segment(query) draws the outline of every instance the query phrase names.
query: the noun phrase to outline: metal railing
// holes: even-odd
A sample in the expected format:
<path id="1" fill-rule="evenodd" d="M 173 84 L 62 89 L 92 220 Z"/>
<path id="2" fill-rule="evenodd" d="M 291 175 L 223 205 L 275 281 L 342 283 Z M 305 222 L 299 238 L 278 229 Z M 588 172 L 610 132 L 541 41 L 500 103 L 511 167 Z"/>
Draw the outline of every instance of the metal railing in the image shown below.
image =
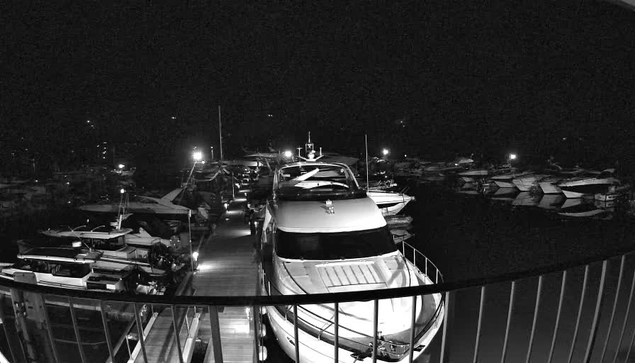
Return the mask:
<path id="1" fill-rule="evenodd" d="M 297 348 L 291 355 L 295 357 L 305 357 L 297 311 L 307 305 L 330 304 L 337 305 L 350 302 L 373 302 L 373 322 L 378 322 L 380 302 L 385 299 L 444 294 L 443 326 L 423 353 L 433 362 L 629 362 L 635 337 L 635 314 L 631 310 L 635 288 L 635 254 L 630 252 L 613 256 L 605 256 L 522 272 L 465 281 L 386 290 L 287 296 L 135 296 L 59 289 L 0 280 L 0 351 L 10 362 L 187 362 L 193 359 L 196 339 L 207 341 L 216 363 L 228 358 L 229 333 L 221 329 L 224 319 L 223 308 L 243 307 L 251 311 L 249 330 L 254 336 L 254 352 L 250 359 L 259 360 L 265 357 L 264 344 L 274 339 L 272 334 L 263 333 L 260 312 L 263 306 L 289 306 L 294 328 L 289 336 Z M 347 358 L 337 348 L 340 341 L 339 318 L 336 313 L 331 343 L 336 361 Z M 380 361 L 382 357 L 374 348 L 363 361 Z M 382 335 L 375 323 L 370 333 L 375 345 Z M 429 274 L 436 275 L 435 268 L 427 266 Z"/>

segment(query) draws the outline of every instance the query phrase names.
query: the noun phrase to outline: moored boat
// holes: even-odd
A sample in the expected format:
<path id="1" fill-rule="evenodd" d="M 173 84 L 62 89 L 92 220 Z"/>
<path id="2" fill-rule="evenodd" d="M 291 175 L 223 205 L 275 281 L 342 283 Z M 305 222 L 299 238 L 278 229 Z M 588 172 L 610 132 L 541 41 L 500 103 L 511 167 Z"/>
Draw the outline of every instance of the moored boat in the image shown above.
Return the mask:
<path id="1" fill-rule="evenodd" d="M 274 175 L 273 196 L 267 204 L 263 228 L 262 247 L 262 292 L 266 295 L 310 294 L 376 290 L 433 284 L 439 282 L 440 275 L 434 267 L 434 277 L 427 274 L 428 270 L 416 266 L 404 256 L 393 240 L 385 219 L 376 204 L 358 185 L 345 165 L 315 161 L 311 157 L 308 161 L 281 166 Z M 373 337 L 374 302 L 359 302 L 341 303 L 336 312 L 332 303 L 297 306 L 297 315 L 291 306 L 267 306 L 266 310 L 272 330 L 284 352 L 294 358 L 296 349 L 295 330 L 297 326 L 298 349 L 301 362 L 321 362 L 334 360 L 334 342 L 336 322 L 338 330 L 338 350 L 339 362 L 354 362 L 372 356 L 374 338 L 378 344 L 375 348 L 378 361 L 407 362 L 411 351 L 415 359 L 429 346 L 443 319 L 444 302 L 441 293 L 416 297 L 415 306 L 411 297 L 378 300 L 377 323 L 380 335 Z M 424 256 L 419 254 L 416 260 L 435 266 Z M 411 333 L 414 337 L 414 345 L 410 345 Z"/>
<path id="2" fill-rule="evenodd" d="M 10 279 L 15 281 L 39 285 L 72 289 L 151 294 L 157 294 L 157 284 L 149 279 L 147 275 L 138 269 L 132 267 L 116 271 L 100 272 L 94 272 L 94 266 L 102 256 L 101 252 L 91 251 L 75 248 L 47 247 L 36 247 L 17 255 L 18 260 L 13 265 L 4 267 L 0 272 L 0 278 Z"/>
<path id="3" fill-rule="evenodd" d="M 382 190 L 368 190 L 367 194 L 377 205 L 381 211 L 383 215 L 395 215 L 402 211 L 408 203 L 415 200 L 415 197 L 409 195 L 404 192 L 390 192 Z"/>
<path id="4" fill-rule="evenodd" d="M 590 195 L 606 193 L 612 188 L 614 188 L 620 184 L 619 180 L 613 176 L 614 169 L 607 169 L 597 175 L 585 176 L 576 177 L 564 180 L 558 184 L 564 194 L 568 198 L 580 198 L 586 195 Z"/>
<path id="5" fill-rule="evenodd" d="M 512 179 L 512 183 L 522 192 L 528 192 L 533 189 L 538 187 L 538 181 L 542 179 L 548 175 L 544 174 L 528 174 L 523 176 Z"/>
<path id="6" fill-rule="evenodd" d="M 548 176 L 538 181 L 538 185 L 540 188 L 543 194 L 561 194 L 562 192 L 561 188 L 557 185 L 562 179 L 562 177 L 556 176 Z"/>

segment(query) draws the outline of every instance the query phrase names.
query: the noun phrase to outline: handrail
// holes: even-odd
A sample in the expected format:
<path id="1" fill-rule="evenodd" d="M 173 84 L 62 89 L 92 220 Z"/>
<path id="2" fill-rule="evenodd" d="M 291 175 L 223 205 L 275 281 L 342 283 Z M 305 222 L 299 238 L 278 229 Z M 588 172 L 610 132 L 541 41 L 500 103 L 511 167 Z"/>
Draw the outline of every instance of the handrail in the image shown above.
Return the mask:
<path id="1" fill-rule="evenodd" d="M 616 252 L 600 254 L 580 260 L 571 261 L 538 268 L 492 276 L 463 280 L 455 282 L 444 282 L 440 284 L 366 291 L 296 295 L 264 296 L 178 296 L 156 295 L 135 295 L 67 289 L 35 285 L 0 279 L 0 286 L 18 289 L 29 292 L 90 299 L 126 302 L 151 303 L 170 305 L 254 306 L 278 305 L 315 304 L 341 302 L 366 301 L 404 297 L 409 297 L 413 295 L 426 295 L 446 292 L 497 283 L 508 282 L 566 270 L 572 268 L 579 267 L 628 254 L 635 252 L 633 249 L 623 249 Z"/>

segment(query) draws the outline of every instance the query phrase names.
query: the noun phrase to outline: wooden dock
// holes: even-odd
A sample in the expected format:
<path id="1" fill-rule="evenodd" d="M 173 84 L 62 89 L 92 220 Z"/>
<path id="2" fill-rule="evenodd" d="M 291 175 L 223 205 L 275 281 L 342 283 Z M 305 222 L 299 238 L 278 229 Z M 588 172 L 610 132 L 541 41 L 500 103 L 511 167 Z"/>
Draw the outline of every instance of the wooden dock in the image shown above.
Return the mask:
<path id="1" fill-rule="evenodd" d="M 198 268 L 189 280 L 189 286 L 183 290 L 183 294 L 201 296 L 252 296 L 258 294 L 258 272 L 254 246 L 256 239 L 243 219 L 243 203 L 232 203 L 211 235 L 203 239 L 195 249 L 199 251 Z M 223 361 L 229 363 L 253 362 L 255 345 L 253 325 L 253 311 L 244 307 L 219 307 L 218 315 L 221 334 Z M 203 362 L 214 362 L 211 335 L 211 322 L 207 309 L 195 311 L 191 308 L 186 313 L 184 309 L 176 312 L 177 325 L 180 329 L 179 338 L 184 362 L 190 362 L 194 348 L 194 344 L 197 338 L 204 342 L 209 342 Z M 145 339 L 146 353 L 149 362 L 180 362 L 178 348 L 175 343 L 173 318 L 171 309 L 165 309 L 158 314 Z M 133 362 L 144 362 L 143 353 L 138 352 Z"/>

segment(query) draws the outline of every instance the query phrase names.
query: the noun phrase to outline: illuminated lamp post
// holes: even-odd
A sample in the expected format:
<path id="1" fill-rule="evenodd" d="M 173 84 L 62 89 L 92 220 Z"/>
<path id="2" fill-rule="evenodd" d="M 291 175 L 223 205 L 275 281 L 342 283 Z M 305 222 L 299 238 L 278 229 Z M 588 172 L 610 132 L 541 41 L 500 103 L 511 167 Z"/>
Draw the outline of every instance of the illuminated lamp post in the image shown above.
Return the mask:
<path id="1" fill-rule="evenodd" d="M 188 210 L 188 227 L 189 241 L 191 269 L 193 271 L 195 271 L 195 262 L 198 257 L 198 251 L 196 254 L 193 252 L 192 241 L 191 218 L 192 214 L 191 210 Z M 196 150 L 192 153 L 192 157 L 194 161 L 192 168 L 190 172 L 187 180 L 186 185 L 189 185 L 189 183 L 195 167 L 198 162 L 202 162 L 203 157 L 202 152 L 195 149 Z M 186 191 L 184 189 L 183 193 Z"/>
<path id="2" fill-rule="evenodd" d="M 203 156 L 201 151 L 199 151 L 195 150 L 192 154 L 192 157 L 194 161 L 192 168 L 189 174 L 188 178 L 186 182 L 186 185 L 189 185 L 189 183 L 196 165 L 197 163 L 202 161 Z"/>

